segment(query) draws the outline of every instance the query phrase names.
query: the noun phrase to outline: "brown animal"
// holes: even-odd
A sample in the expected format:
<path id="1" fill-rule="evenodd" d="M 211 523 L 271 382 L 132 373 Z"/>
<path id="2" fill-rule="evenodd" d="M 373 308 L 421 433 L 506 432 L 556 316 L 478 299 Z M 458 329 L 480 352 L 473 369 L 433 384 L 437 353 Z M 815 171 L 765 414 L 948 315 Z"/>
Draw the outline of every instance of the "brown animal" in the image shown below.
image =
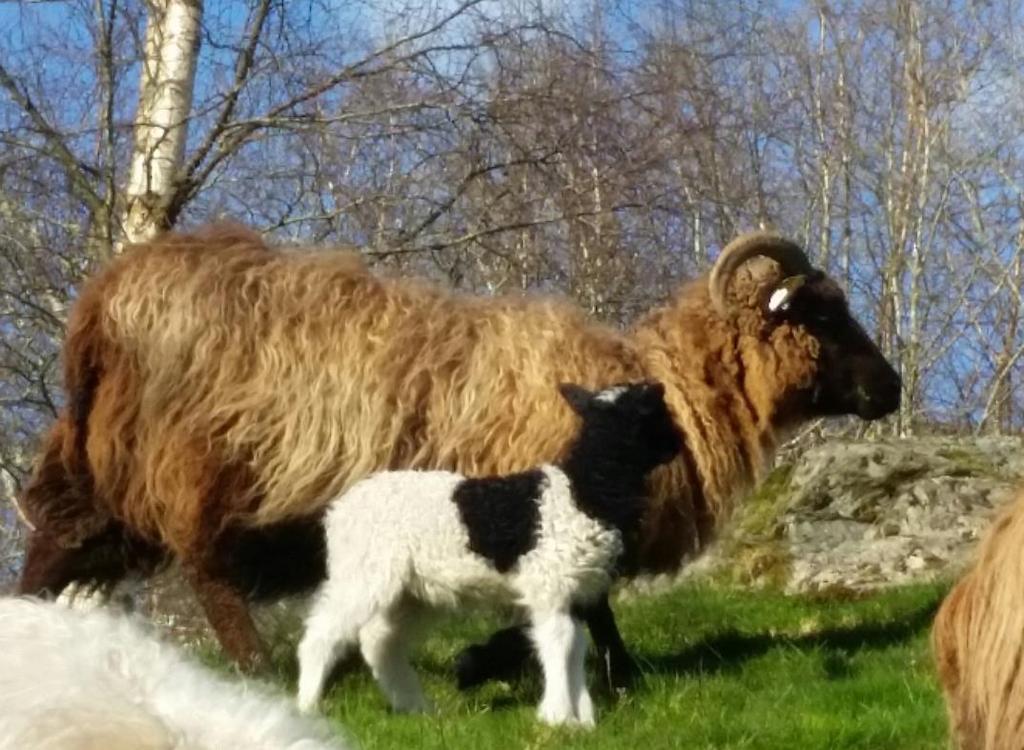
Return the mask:
<path id="1" fill-rule="evenodd" d="M 1024 746 L 1024 674 L 1021 667 L 1024 654 L 1024 493 L 1023 489 L 1010 507 L 1002 512 L 982 540 L 975 565 L 956 585 L 940 607 L 934 623 L 933 640 L 939 675 L 950 716 L 951 735 L 959 750 L 1018 750 Z"/>
<path id="2" fill-rule="evenodd" d="M 575 431 L 575 417 L 560 398 L 555 384 L 572 381 L 593 388 L 630 380 L 658 379 L 686 444 L 678 459 L 654 474 L 636 569 L 669 571 L 705 546 L 741 491 L 753 483 L 783 436 L 813 416 L 851 414 L 874 420 L 897 407 L 901 380 L 850 314 L 842 291 L 787 240 L 763 232 L 742 236 L 724 249 L 710 276 L 690 283 L 625 333 L 589 320 L 579 309 L 558 298 L 519 296 L 488 298 L 459 295 L 424 282 L 374 276 L 352 253 L 276 251 L 238 227 L 216 227 L 197 234 L 169 234 L 129 250 L 85 284 L 70 317 L 64 352 L 69 405 L 44 443 L 41 459 L 23 497 L 24 510 L 36 528 L 28 547 L 20 591 L 55 593 L 72 581 L 113 582 L 129 571 L 147 574 L 168 554 L 179 559 L 225 649 L 244 665 L 257 662 L 262 648 L 249 614 L 246 595 L 275 594 L 315 584 L 324 571 L 318 519 L 327 500 L 374 470 L 404 467 L 441 468 L 479 475 L 508 473 L 558 458 Z"/>

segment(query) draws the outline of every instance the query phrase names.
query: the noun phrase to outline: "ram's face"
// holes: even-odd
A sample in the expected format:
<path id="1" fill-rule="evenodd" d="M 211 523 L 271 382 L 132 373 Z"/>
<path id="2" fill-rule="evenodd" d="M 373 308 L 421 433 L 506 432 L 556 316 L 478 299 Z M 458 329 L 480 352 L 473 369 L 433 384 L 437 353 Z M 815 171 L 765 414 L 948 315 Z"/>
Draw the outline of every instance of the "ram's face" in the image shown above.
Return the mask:
<path id="1" fill-rule="evenodd" d="M 746 351 L 744 373 L 746 391 L 752 406 L 776 425 L 797 423 L 810 417 L 852 414 L 868 420 L 881 418 L 898 408 L 901 388 L 900 378 L 851 313 L 841 289 L 821 271 L 814 268 L 802 247 L 774 232 L 759 231 L 742 234 L 723 248 L 708 277 L 709 298 L 719 318 L 738 323 L 741 332 L 752 333 L 757 343 Z M 778 273 L 763 286 L 757 284 L 753 296 L 730 287 L 740 269 L 759 257 L 774 261 Z M 751 317 L 751 303 L 759 308 Z"/>
<path id="2" fill-rule="evenodd" d="M 801 393 L 804 409 L 812 416 L 855 415 L 868 421 L 881 418 L 897 410 L 900 400 L 901 378 L 849 310 L 846 298 L 837 284 L 820 271 L 812 274 L 786 279 L 768 292 L 765 302 L 766 314 L 771 321 L 796 327 L 812 341 L 816 356 L 811 382 Z"/>

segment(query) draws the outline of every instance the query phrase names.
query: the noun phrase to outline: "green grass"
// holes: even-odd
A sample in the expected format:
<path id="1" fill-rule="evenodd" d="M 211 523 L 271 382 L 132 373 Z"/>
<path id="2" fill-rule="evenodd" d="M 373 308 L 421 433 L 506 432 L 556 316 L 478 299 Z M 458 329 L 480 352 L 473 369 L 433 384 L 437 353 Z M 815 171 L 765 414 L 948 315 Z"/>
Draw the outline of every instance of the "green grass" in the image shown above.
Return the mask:
<path id="1" fill-rule="evenodd" d="M 598 727 L 590 732 L 549 729 L 533 720 L 540 687 L 536 676 L 514 686 L 499 683 L 465 695 L 455 691 L 448 670 L 460 648 L 490 632 L 494 624 L 479 616 L 439 622 L 420 649 L 417 664 L 437 713 L 430 716 L 393 716 L 363 666 L 355 661 L 339 672 L 322 709 L 348 730 L 362 748 L 613 748 L 629 750 L 664 748 L 894 749 L 945 748 L 946 726 L 928 645 L 928 628 L 945 588 L 937 585 L 908 587 L 855 600 L 787 597 L 768 591 L 757 592 L 689 585 L 668 593 L 616 602 L 621 630 L 646 673 L 644 685 L 616 702 L 594 687 L 596 669 L 589 668 L 598 711 Z M 277 665 L 287 689 L 294 688 L 294 662 Z"/>

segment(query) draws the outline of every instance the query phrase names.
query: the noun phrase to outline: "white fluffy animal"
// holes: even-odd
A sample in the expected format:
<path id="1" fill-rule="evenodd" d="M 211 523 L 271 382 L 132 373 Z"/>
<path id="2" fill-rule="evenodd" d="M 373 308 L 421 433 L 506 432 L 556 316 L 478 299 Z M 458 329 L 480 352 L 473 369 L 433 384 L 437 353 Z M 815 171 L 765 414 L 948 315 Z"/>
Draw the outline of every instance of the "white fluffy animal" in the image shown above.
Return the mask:
<path id="1" fill-rule="evenodd" d="M 309 616 L 299 650 L 300 674 L 298 700 L 301 710 L 311 710 L 319 699 L 328 669 L 356 642 L 394 710 L 423 712 L 428 705 L 409 659 L 409 636 L 424 607 L 453 607 L 466 598 L 519 606 L 526 611 L 546 682 L 538 716 L 545 723 L 594 725 L 594 711 L 584 675 L 585 644 L 581 624 L 573 612 L 606 594 L 623 555 L 634 555 L 646 502 L 645 477 L 653 468 L 678 454 L 681 438 L 667 410 L 662 385 L 646 383 L 609 388 L 594 395 L 577 386 L 563 385 L 561 391 L 583 422 L 562 463 L 512 475 L 471 479 L 452 472 L 383 472 L 360 482 L 331 504 L 325 520 L 329 575 Z"/>
<path id="2" fill-rule="evenodd" d="M 333 736 L 324 722 L 299 716 L 292 706 L 254 684 L 228 681 L 185 659 L 176 649 L 149 636 L 132 619 L 103 610 L 75 611 L 61 605 L 26 599 L 0 598 L 0 750 L 285 750 L 343 750 L 347 745 Z"/>

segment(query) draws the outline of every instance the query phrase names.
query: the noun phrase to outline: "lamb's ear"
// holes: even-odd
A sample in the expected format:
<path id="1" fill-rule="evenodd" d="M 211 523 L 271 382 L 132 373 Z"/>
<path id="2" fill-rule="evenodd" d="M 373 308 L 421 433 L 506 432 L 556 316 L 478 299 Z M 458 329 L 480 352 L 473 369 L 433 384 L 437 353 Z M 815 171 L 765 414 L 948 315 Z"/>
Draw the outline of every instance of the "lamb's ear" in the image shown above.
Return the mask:
<path id="1" fill-rule="evenodd" d="M 570 383 L 561 383 L 559 386 L 559 391 L 574 411 L 581 416 L 585 414 L 593 399 L 593 394 L 586 389 L 578 385 Z"/>
<path id="2" fill-rule="evenodd" d="M 664 408 L 665 403 L 664 396 L 665 392 L 664 385 L 658 381 L 645 381 L 642 385 L 640 404 L 639 408 L 642 414 L 647 415 L 651 414 L 660 409 Z"/>
<path id="3" fill-rule="evenodd" d="M 665 389 L 663 384 L 659 381 L 655 381 L 646 381 L 645 383 L 647 395 L 655 399 L 664 399 Z"/>

